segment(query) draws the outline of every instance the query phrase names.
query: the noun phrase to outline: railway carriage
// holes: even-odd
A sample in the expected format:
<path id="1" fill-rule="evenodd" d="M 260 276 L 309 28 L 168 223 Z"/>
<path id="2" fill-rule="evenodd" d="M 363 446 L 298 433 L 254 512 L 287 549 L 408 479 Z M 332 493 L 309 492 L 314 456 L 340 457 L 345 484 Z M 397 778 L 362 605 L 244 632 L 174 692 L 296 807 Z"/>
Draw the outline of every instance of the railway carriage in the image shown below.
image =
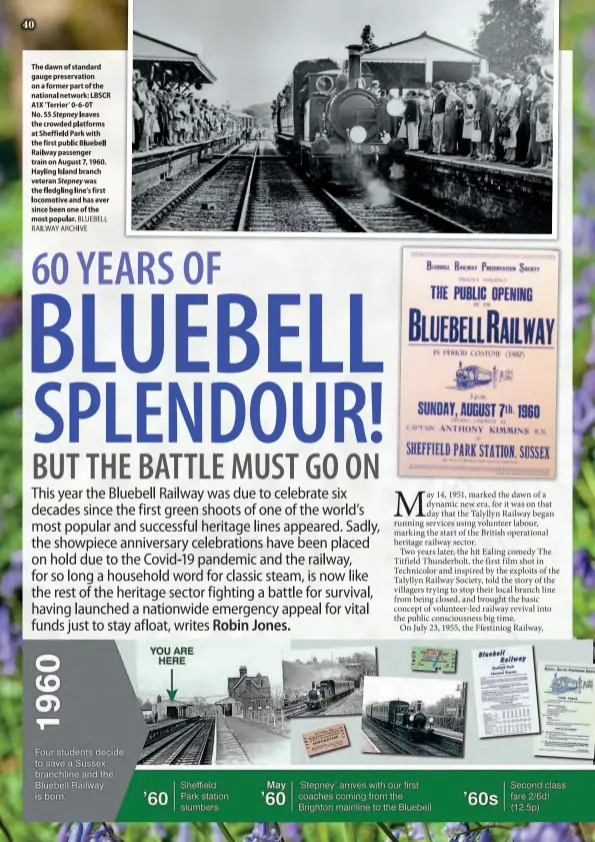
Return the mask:
<path id="1" fill-rule="evenodd" d="M 398 700 L 394 700 L 386 703 L 378 703 L 366 706 L 366 713 L 368 718 L 387 723 L 391 723 L 397 720 L 398 717 L 402 717 L 405 713 L 409 714 L 410 708 L 410 703 Z"/>
<path id="2" fill-rule="evenodd" d="M 388 99 L 369 86 L 372 80 L 370 74 L 362 75 L 361 56 L 362 46 L 349 46 L 348 73 L 342 72 L 337 63 L 331 59 L 303 61 L 296 65 L 288 82 L 273 103 L 273 113 L 276 129 L 276 139 L 280 151 L 290 155 L 311 174 L 322 180 L 345 181 L 361 180 L 361 175 L 367 173 L 387 175 L 392 163 L 402 149 L 402 142 L 391 141 Z"/>

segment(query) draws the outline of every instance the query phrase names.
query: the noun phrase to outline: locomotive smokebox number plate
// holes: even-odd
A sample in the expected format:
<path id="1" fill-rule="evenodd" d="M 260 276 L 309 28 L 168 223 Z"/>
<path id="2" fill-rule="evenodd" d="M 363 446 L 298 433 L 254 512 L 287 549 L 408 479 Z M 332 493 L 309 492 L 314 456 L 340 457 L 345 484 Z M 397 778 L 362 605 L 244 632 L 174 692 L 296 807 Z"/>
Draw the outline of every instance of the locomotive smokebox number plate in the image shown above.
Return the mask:
<path id="1" fill-rule="evenodd" d="M 376 154 L 383 155 L 388 153 L 388 146 L 385 144 L 380 144 L 367 143 L 359 145 L 358 148 L 365 155 Z"/>

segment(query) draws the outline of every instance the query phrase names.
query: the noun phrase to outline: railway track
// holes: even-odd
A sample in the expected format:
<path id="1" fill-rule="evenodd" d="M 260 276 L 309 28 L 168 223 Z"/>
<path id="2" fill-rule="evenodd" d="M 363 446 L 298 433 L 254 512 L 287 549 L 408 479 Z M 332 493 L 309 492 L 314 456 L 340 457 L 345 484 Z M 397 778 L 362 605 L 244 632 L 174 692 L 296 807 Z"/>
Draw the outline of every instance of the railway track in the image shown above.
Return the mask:
<path id="1" fill-rule="evenodd" d="M 285 157 L 267 153 L 267 145 L 257 141 L 253 144 L 241 144 L 209 164 L 201 162 L 190 173 L 185 171 L 164 186 L 160 185 L 152 196 L 143 195 L 133 206 L 132 226 L 135 230 L 247 232 L 272 233 L 437 233 L 447 232 L 470 233 L 469 229 L 411 200 L 393 193 L 384 183 L 378 182 L 366 189 L 325 188 L 294 168 Z"/>
<path id="2" fill-rule="evenodd" d="M 181 720 L 177 721 L 150 723 L 149 730 L 145 744 L 145 748 L 156 742 L 183 730 L 189 726 L 191 720 Z"/>
<path id="3" fill-rule="evenodd" d="M 162 194 L 160 201 L 141 218 L 139 213 L 133 214 L 133 229 L 148 230 L 246 232 L 361 232 L 366 230 L 345 207 L 328 193 L 300 176 L 285 159 L 275 156 L 259 155 L 260 143 L 256 141 L 253 152 L 249 155 L 238 146 L 190 178 L 187 175 Z"/>
<path id="4" fill-rule="evenodd" d="M 355 691 L 351 691 L 349 693 L 342 695 L 338 698 L 334 699 L 319 709 L 315 710 L 309 710 L 306 702 L 302 702 L 296 703 L 285 710 L 285 717 L 288 719 L 299 716 L 306 715 L 309 717 L 316 717 L 324 715 L 328 715 L 329 710 L 332 716 L 332 710 L 335 706 L 343 703 Z"/>
<path id="5" fill-rule="evenodd" d="M 306 703 L 299 703 L 299 704 L 291 706 L 285 709 L 284 715 L 286 719 L 295 718 L 293 717 L 299 716 L 304 713 L 308 710 Z"/>
<path id="6" fill-rule="evenodd" d="M 366 229 L 355 216 L 329 193 L 301 175 L 282 157 L 260 157 L 255 154 L 249 180 L 246 187 L 244 203 L 237 230 L 265 233 L 285 232 L 294 233 L 325 233 L 344 232 L 363 233 Z"/>
<path id="7" fill-rule="evenodd" d="M 411 756 L 430 756 L 452 758 L 453 754 L 442 749 L 438 746 L 426 743 L 412 743 L 407 740 L 400 738 L 369 720 L 365 720 L 362 727 L 365 733 L 366 729 L 376 737 L 373 741 L 381 751 L 381 753 L 406 755 Z"/>
<path id="8" fill-rule="evenodd" d="M 220 166 L 223 161 L 240 150 L 244 144 L 237 144 L 224 153 L 217 155 L 210 159 L 202 159 L 189 168 L 183 170 L 171 178 L 164 181 L 138 196 L 133 198 L 131 206 L 131 225 L 133 230 L 153 230 L 158 227 L 162 213 L 183 199 L 187 193 L 214 169 Z"/>
<path id="9" fill-rule="evenodd" d="M 215 717 L 210 717 L 197 723 L 189 724 L 189 726 L 181 731 L 165 737 L 157 743 L 143 749 L 137 765 L 209 765 L 212 761 L 215 732 Z"/>
<path id="10" fill-rule="evenodd" d="M 360 187 L 333 189 L 331 195 L 350 213 L 357 217 L 368 233 L 458 233 L 473 234 L 473 230 L 437 212 L 399 194 L 383 183 L 373 182 L 365 189 Z"/>
<path id="11" fill-rule="evenodd" d="M 336 702 L 328 705 L 320 709 L 313 710 L 309 710 L 306 705 L 304 705 L 294 710 L 285 713 L 286 718 L 294 718 L 299 716 L 318 717 L 324 715 L 328 715 L 328 711 L 332 710 L 333 704 L 340 704 L 338 703 L 344 699 L 341 699 Z"/>
<path id="12" fill-rule="evenodd" d="M 177 184 L 171 183 L 171 189 L 161 194 L 154 208 L 147 202 L 146 214 L 139 219 L 140 213 L 133 213 L 132 225 L 135 230 L 158 230 L 219 231 L 236 230 L 236 223 L 251 165 L 251 157 L 236 154 L 244 144 L 236 147 L 210 163 L 185 172 Z"/>

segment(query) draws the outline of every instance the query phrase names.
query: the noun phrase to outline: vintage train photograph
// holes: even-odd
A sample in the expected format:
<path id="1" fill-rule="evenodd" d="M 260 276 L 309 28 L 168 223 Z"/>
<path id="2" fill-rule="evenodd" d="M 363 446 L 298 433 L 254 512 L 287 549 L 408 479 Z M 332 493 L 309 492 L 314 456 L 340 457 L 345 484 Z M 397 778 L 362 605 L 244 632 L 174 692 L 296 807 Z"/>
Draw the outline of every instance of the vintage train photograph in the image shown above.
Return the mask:
<path id="1" fill-rule="evenodd" d="M 260 644 L 257 651 L 252 643 L 213 641 L 207 644 L 170 642 L 158 644 L 136 643 L 135 675 L 131 675 L 138 702 L 147 726 L 147 737 L 138 762 L 139 766 L 282 765 L 289 762 L 289 723 L 283 707 L 281 652 L 277 647 Z"/>
<path id="2" fill-rule="evenodd" d="M 467 686 L 466 682 L 438 679 L 425 679 L 377 677 L 371 677 L 364 680 L 362 718 L 362 753 L 367 754 L 380 754 L 442 757 L 451 758 L 464 756 L 464 744 Z"/>
<path id="3" fill-rule="evenodd" d="M 352 647 L 335 646 L 331 649 L 293 650 L 284 654 L 282 666 L 283 675 L 284 711 L 287 718 L 353 715 L 361 715 L 363 695 L 364 676 L 376 676 L 378 672 L 376 648 L 372 647 L 358 647 L 356 652 Z"/>
<path id="4" fill-rule="evenodd" d="M 129 232 L 204 232 L 276 234 L 551 235 L 554 231 L 557 119 L 559 95 L 555 22 L 557 0 L 459 0 L 454 10 L 439 0 L 413 5 L 405 0 L 331 0 L 279 7 L 270 0 L 245 5 L 234 0 L 134 0 L 130 5 Z"/>

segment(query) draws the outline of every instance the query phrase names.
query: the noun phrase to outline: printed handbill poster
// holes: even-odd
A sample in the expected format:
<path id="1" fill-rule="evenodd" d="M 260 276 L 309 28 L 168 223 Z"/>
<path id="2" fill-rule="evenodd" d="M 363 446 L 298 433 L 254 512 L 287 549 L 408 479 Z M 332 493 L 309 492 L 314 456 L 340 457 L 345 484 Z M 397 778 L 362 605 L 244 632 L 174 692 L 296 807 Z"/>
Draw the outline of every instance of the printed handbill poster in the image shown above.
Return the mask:
<path id="1" fill-rule="evenodd" d="M 482 649 L 473 651 L 474 688 L 479 738 L 504 737 L 539 733 L 540 728 L 533 648 L 528 645 L 493 649 Z"/>
<path id="2" fill-rule="evenodd" d="M 582 759 L 592 762 L 595 752 L 595 666 L 566 665 L 541 663 L 538 671 L 539 703 L 541 718 L 541 732 L 535 743 L 535 756 L 560 757 Z"/>
<path id="3" fill-rule="evenodd" d="M 554 479 L 556 470 L 556 390 L 558 318 L 558 253 L 554 251 L 510 252 L 468 252 L 404 249 L 402 287 L 399 476 Z"/>

